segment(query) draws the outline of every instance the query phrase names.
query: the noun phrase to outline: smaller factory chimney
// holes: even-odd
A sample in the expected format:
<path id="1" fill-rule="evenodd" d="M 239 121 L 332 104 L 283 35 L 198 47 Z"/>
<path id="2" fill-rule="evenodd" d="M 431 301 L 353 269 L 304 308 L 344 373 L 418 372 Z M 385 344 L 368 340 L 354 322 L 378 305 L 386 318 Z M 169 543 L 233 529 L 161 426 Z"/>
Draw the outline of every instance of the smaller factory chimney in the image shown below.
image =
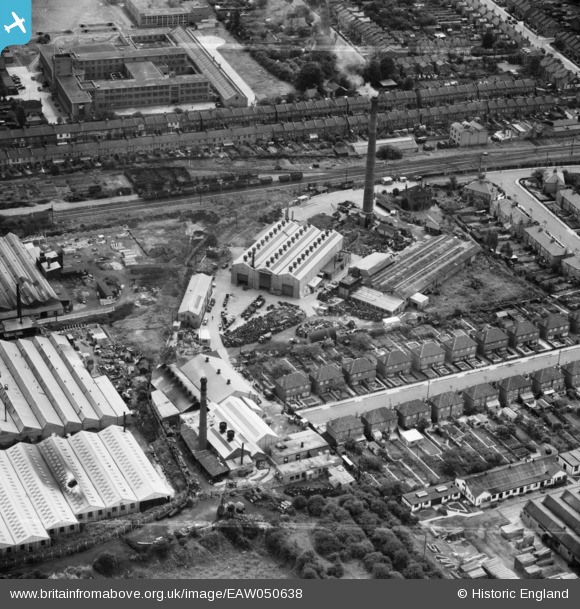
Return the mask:
<path id="1" fill-rule="evenodd" d="M 22 306 L 21 295 L 20 286 L 18 282 L 16 285 L 16 291 L 17 311 L 17 315 L 19 319 L 20 323 L 22 323 Z"/>
<path id="2" fill-rule="evenodd" d="M 244 448 L 245 446 L 243 442 L 241 448 L 241 453 L 240 464 L 243 464 L 244 460 Z"/>
<path id="3" fill-rule="evenodd" d="M 199 435 L 199 450 L 206 450 L 207 446 L 207 378 L 203 376 L 200 380 L 201 387 L 200 390 L 200 412 Z"/>

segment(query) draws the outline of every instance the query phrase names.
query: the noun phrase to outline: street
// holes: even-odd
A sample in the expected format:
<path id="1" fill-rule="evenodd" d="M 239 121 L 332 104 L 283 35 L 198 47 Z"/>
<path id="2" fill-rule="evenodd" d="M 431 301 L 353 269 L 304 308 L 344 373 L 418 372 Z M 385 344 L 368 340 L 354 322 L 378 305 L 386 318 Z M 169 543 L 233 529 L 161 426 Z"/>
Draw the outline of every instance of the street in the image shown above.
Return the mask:
<path id="1" fill-rule="evenodd" d="M 530 373 L 544 368 L 580 360 L 580 345 L 574 345 L 563 349 L 540 354 L 536 354 L 519 360 L 492 365 L 478 370 L 472 370 L 392 389 L 385 390 L 368 396 L 359 396 L 353 399 L 331 404 L 327 404 L 300 411 L 300 415 L 307 419 L 316 427 L 324 428 L 328 421 L 342 416 L 351 415 L 359 416 L 363 413 L 384 406 L 391 408 L 399 404 L 416 399 L 424 399 L 450 391 L 461 391 L 482 383 L 501 380 L 508 377 L 526 373 Z"/>
<path id="2" fill-rule="evenodd" d="M 530 169 L 488 173 L 487 178 L 500 187 L 527 212 L 531 215 L 532 219 L 540 225 L 572 253 L 576 250 L 580 250 L 580 237 L 573 229 L 568 226 L 517 182 L 520 178 L 530 177 Z M 568 167 L 569 170 L 576 170 L 578 167 Z"/>

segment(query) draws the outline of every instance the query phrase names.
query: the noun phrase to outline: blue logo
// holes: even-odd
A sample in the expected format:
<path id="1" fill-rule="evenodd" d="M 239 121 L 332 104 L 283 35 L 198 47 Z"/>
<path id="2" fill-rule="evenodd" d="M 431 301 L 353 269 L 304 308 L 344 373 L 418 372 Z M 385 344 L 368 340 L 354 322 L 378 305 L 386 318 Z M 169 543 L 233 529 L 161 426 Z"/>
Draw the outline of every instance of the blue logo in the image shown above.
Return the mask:
<path id="1" fill-rule="evenodd" d="M 25 45 L 30 41 L 32 30 L 31 7 L 31 0 L 0 0 L 0 51 L 7 47 L 17 45 Z"/>

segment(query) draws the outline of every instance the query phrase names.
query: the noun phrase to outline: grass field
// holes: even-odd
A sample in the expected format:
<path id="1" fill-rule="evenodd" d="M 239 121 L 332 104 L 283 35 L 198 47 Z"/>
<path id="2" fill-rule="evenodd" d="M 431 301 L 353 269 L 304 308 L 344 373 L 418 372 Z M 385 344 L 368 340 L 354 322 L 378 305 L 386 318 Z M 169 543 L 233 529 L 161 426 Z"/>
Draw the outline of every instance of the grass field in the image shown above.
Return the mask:
<path id="1" fill-rule="evenodd" d="M 108 3 L 102 0 L 32 0 L 32 12 L 33 32 L 60 33 L 77 28 L 82 23 L 87 24 L 107 22 L 115 22 L 121 25 L 130 25 L 130 20 L 122 8 Z"/>

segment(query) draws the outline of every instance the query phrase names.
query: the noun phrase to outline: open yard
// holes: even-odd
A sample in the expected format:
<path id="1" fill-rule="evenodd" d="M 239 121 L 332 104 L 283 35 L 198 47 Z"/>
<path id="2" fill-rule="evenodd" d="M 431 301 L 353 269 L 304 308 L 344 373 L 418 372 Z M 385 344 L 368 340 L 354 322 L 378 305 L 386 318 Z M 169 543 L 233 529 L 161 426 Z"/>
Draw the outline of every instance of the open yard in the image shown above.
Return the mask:
<path id="1" fill-rule="evenodd" d="M 436 313 L 442 318 L 448 317 L 458 312 L 465 313 L 484 306 L 489 307 L 503 302 L 529 299 L 543 294 L 523 279 L 516 276 L 508 271 L 504 265 L 493 259 L 484 255 L 480 254 L 472 265 L 466 267 L 444 284 L 439 292 L 433 293 L 430 297 L 430 305 L 427 310 L 432 313 Z"/>

